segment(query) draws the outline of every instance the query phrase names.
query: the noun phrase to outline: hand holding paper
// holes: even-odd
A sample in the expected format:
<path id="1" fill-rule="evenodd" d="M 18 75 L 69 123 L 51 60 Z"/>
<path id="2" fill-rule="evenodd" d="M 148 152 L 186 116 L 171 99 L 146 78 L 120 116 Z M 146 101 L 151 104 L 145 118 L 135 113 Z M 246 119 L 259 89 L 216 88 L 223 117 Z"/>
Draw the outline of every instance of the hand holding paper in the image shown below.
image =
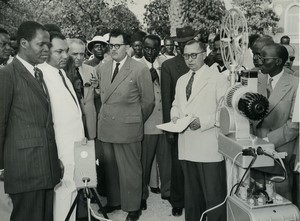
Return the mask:
<path id="1" fill-rule="evenodd" d="M 175 133 L 179 133 L 185 130 L 190 124 L 194 118 L 192 117 L 194 116 L 187 116 L 183 118 L 178 118 L 175 122 L 177 123 L 174 123 L 172 118 L 172 121 L 164 124 L 156 125 L 157 128 L 162 130 Z M 175 120 L 175 118 L 173 119 Z"/>

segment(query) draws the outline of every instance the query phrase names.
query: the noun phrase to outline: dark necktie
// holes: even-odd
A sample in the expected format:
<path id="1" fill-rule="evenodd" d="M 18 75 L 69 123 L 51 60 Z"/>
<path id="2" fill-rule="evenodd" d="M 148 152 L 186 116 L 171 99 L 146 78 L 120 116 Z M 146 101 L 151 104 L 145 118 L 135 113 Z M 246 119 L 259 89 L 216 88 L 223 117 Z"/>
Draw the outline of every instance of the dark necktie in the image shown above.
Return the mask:
<path id="1" fill-rule="evenodd" d="M 115 67 L 111 81 L 111 83 L 112 83 L 119 71 L 119 67 L 120 63 L 116 63 L 116 67 Z"/>
<path id="2" fill-rule="evenodd" d="M 195 72 L 192 72 L 192 76 L 190 78 L 186 87 L 186 94 L 187 102 L 191 94 L 192 90 L 192 86 L 194 79 Z"/>
<path id="3" fill-rule="evenodd" d="M 79 94 L 80 100 L 84 95 L 84 91 L 83 80 L 79 71 L 79 70 L 78 66 L 76 69 L 76 73 L 77 77 L 75 81 L 76 81 L 76 89 L 75 89 L 77 94 Z"/>
<path id="4" fill-rule="evenodd" d="M 35 78 L 38 82 L 40 86 L 45 94 L 47 98 L 48 99 L 49 99 L 49 95 L 48 90 L 43 78 L 43 74 L 42 72 L 39 68 L 35 67 L 34 68 L 34 74 Z"/>
<path id="5" fill-rule="evenodd" d="M 159 78 L 158 74 L 156 70 L 153 66 L 153 62 L 152 65 L 152 67 L 150 69 L 151 76 L 153 83 L 156 79 L 159 84 Z"/>
<path id="6" fill-rule="evenodd" d="M 77 105 L 77 104 L 76 100 L 74 96 L 67 85 L 65 78 L 62 73 L 60 69 L 59 71 L 59 74 L 61 77 L 64 85 L 72 97 L 76 105 Z"/>
<path id="7" fill-rule="evenodd" d="M 273 91 L 272 83 L 273 79 L 274 78 L 270 78 L 267 85 L 267 97 L 269 98 L 271 94 Z"/>
<path id="8" fill-rule="evenodd" d="M 43 91 L 46 96 L 46 99 L 48 103 L 48 113 L 46 125 L 48 126 L 50 121 L 52 118 L 51 106 L 50 102 L 50 98 L 47 86 L 45 83 L 44 79 L 43 78 L 43 74 L 41 70 L 39 68 L 35 67 L 34 68 L 34 75 L 36 80 L 37 80 L 41 87 Z"/>

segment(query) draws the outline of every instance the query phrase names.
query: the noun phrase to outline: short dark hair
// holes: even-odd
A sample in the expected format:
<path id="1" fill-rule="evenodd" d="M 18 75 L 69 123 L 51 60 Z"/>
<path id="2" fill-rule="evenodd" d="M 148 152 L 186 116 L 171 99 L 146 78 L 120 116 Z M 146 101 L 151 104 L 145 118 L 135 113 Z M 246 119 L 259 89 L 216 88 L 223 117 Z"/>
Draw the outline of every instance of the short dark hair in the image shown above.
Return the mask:
<path id="1" fill-rule="evenodd" d="M 115 29 L 110 32 L 109 40 L 110 42 L 110 38 L 113 37 L 117 37 L 121 35 L 122 35 L 124 43 L 124 44 L 129 45 L 130 45 L 131 39 L 130 35 L 124 32 L 119 29 Z"/>
<path id="2" fill-rule="evenodd" d="M 200 47 L 200 49 L 206 52 L 206 48 L 205 44 L 197 40 L 193 39 L 189 41 L 185 44 L 185 46 L 194 44 L 198 44 Z"/>
<path id="3" fill-rule="evenodd" d="M 249 43 L 248 44 L 249 48 L 251 48 L 255 42 L 260 36 L 259 34 L 251 34 L 249 37 Z"/>
<path id="4" fill-rule="evenodd" d="M 289 55 L 288 50 L 283 45 L 279 44 L 274 43 L 276 44 L 274 44 L 276 50 L 277 56 L 282 59 L 282 66 L 284 66 L 284 65 L 288 59 Z"/>
<path id="5" fill-rule="evenodd" d="M 42 30 L 46 31 L 46 28 L 42 25 L 41 24 L 34 21 L 24 21 L 19 27 L 17 31 L 17 43 L 19 47 L 20 43 L 20 42 L 23 38 L 27 40 L 27 41 L 31 41 L 36 35 L 36 31 L 38 30 Z"/>
<path id="6" fill-rule="evenodd" d="M 50 39 L 49 50 L 52 46 L 52 40 L 56 38 L 63 40 L 67 39 L 66 38 L 62 33 L 54 31 L 50 31 L 49 33 L 50 35 Z"/>
<path id="7" fill-rule="evenodd" d="M 5 34 L 9 35 L 8 31 L 3 28 L 0 28 L 0 34 Z"/>
<path id="8" fill-rule="evenodd" d="M 280 44 L 289 44 L 290 42 L 290 37 L 286 35 L 282 36 L 280 40 Z"/>
<path id="9" fill-rule="evenodd" d="M 161 45 L 161 40 L 159 36 L 158 35 L 150 34 L 148 36 L 147 34 L 144 38 L 143 43 L 144 43 L 146 39 L 151 39 L 149 40 L 157 41 L 158 45 L 156 46 L 160 47 Z"/>
<path id="10" fill-rule="evenodd" d="M 60 32 L 61 34 L 61 29 L 55 24 L 49 23 L 51 24 L 44 24 L 44 26 L 48 32 Z"/>

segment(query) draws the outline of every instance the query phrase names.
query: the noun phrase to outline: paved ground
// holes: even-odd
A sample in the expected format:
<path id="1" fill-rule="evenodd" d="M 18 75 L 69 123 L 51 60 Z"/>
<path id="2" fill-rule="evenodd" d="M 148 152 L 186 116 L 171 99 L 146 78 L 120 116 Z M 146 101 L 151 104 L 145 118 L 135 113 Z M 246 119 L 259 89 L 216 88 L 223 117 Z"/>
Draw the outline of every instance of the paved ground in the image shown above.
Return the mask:
<path id="1" fill-rule="evenodd" d="M 176 217 L 172 216 L 171 212 L 172 208 L 169 202 L 165 200 L 162 200 L 160 194 L 153 194 L 151 191 L 150 194 L 148 201 L 147 199 L 147 210 L 143 210 L 141 216 L 139 220 L 142 221 L 184 221 L 184 211 L 182 216 L 178 217 Z M 115 221 L 125 221 L 127 214 L 127 213 L 121 210 L 117 210 L 119 211 L 115 211 L 112 213 L 108 214 L 110 220 Z M 94 209 L 94 211 L 97 211 L 97 205 L 91 205 Z M 103 203 L 104 206 L 106 204 L 105 199 L 102 199 Z"/>

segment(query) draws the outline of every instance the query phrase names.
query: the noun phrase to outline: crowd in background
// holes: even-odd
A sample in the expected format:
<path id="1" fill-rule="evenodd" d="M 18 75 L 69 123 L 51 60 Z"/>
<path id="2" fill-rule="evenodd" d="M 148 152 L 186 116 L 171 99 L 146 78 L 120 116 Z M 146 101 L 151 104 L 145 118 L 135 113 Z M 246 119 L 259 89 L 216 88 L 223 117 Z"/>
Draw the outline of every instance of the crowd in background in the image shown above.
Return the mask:
<path id="1" fill-rule="evenodd" d="M 77 38 L 66 38 L 57 25 L 37 23 L 29 21 L 21 24 L 16 35 L 12 36 L 5 30 L 0 28 L 0 162 L 1 175 L 0 205 L 6 213 L 6 218 L 12 220 L 64 220 L 77 193 L 74 178 L 74 142 L 80 141 L 85 137 L 95 143 L 96 158 L 100 160 L 97 166 L 98 193 L 107 199 L 107 204 L 100 213 L 110 213 L 121 209 L 129 213 L 125 220 L 138 220 L 147 206 L 149 190 L 171 203 L 173 216 L 181 216 L 184 208 L 186 221 L 198 221 L 206 210 L 222 202 L 227 195 L 225 159 L 218 151 L 215 122 L 215 115 L 218 110 L 218 101 L 229 87 L 229 72 L 222 58 L 220 34 L 212 34 L 203 42 L 202 36 L 190 27 L 176 28 L 176 36 L 162 39 L 156 35 L 138 31 L 131 36 L 120 30 L 113 30 L 104 36 L 96 35 L 89 41 Z M 249 46 L 246 50 L 241 70 L 258 71 L 258 92 L 268 98 L 270 105 L 269 113 L 263 121 L 251 123 L 254 135 L 274 144 L 277 151 L 287 152 L 287 157 L 283 159 L 287 175 L 283 182 L 275 183 L 276 192 L 299 206 L 299 121 L 295 117 L 299 79 L 299 67 L 294 67 L 295 50 L 290 44 L 290 38 L 284 35 L 277 44 L 271 36 L 249 35 Z M 174 122 L 187 116 L 192 116 L 191 124 L 180 134 L 159 130 L 156 125 L 169 122 Z M 272 180 L 273 176 L 282 174 L 281 168 L 276 165 L 269 168 L 254 169 L 250 172 L 256 180 Z M 208 220 L 226 220 L 226 205 L 205 214 Z M 71 217 L 72 220 L 85 220 L 87 213 L 83 199 Z"/>

